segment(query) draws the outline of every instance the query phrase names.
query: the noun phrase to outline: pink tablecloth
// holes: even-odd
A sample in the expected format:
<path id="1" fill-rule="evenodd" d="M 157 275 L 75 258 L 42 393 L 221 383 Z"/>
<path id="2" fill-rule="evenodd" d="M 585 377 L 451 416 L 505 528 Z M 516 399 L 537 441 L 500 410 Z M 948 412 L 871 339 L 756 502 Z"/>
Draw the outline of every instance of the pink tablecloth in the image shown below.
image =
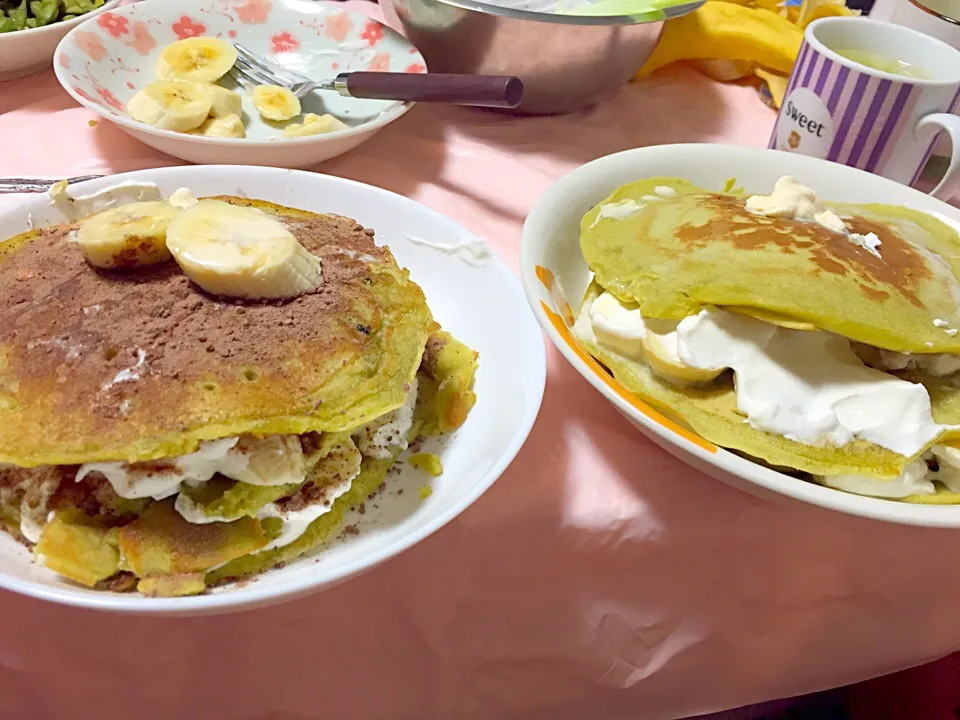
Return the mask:
<path id="1" fill-rule="evenodd" d="M 541 415 L 524 450 L 503 478 L 463 516 L 416 548 L 346 585 L 289 604 L 230 616 L 181 620 L 145 619 L 81 612 L 0 592 L 0 718 L 241 718 L 253 720 L 444 718 L 584 720 L 666 718 L 715 710 L 847 683 L 928 660 L 960 648 L 960 534 L 870 523 L 806 507 L 765 502 L 729 488 L 685 466 L 645 440 L 550 348 L 548 385 Z M 538 195 L 561 174 L 597 156 L 641 145 L 693 141 L 764 145 L 773 118 L 751 88 L 719 85 L 679 70 L 630 87 L 596 110 L 562 118 L 518 119 L 460 109 L 419 107 L 356 151 L 321 170 L 375 184 L 415 198 L 472 229 L 516 268 L 521 222 Z M 0 176 L 116 172 L 173 163 L 104 122 L 90 128 L 91 114 L 75 106 L 49 73 L 0 87 Z"/>

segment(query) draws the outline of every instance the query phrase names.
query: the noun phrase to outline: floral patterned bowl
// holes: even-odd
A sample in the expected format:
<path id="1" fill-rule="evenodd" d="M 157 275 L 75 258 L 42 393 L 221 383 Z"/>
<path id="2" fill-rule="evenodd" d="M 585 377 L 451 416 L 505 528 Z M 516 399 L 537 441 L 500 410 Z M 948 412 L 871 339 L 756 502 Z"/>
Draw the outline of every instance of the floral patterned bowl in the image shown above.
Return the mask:
<path id="1" fill-rule="evenodd" d="M 125 111 L 125 103 L 142 87 L 155 80 L 155 65 L 162 48 L 176 40 L 196 36 L 215 36 L 242 44 L 282 66 L 320 80 L 341 72 L 363 70 L 402 72 L 426 72 L 425 64 L 419 52 L 400 35 L 359 13 L 345 10 L 340 3 L 314 0 L 149 0 L 103 13 L 71 30 L 58 46 L 53 63 L 59 82 L 76 100 L 151 147 L 193 163 L 263 165 L 292 168 L 313 165 L 353 149 L 409 109 L 410 103 L 344 97 L 332 92 L 315 92 L 302 99 L 303 113 L 332 114 L 351 127 L 341 131 L 301 138 L 284 138 L 280 128 L 261 119 L 247 93 L 226 78 L 220 84 L 238 89 L 244 97 L 245 139 L 212 138 L 165 131 L 131 119 Z"/>
<path id="2" fill-rule="evenodd" d="M 107 0 L 102 7 L 81 16 L 41 27 L 0 34 L 0 81 L 11 80 L 29 75 L 49 68 L 57 46 L 61 39 L 73 28 L 91 17 L 116 7 L 121 0 Z"/>

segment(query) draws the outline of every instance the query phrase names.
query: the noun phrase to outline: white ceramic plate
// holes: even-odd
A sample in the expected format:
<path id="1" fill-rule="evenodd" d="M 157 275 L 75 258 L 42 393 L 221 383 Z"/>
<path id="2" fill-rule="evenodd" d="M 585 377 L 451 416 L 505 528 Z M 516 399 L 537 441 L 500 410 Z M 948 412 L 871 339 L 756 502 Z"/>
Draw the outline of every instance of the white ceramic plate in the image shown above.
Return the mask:
<path id="1" fill-rule="evenodd" d="M 319 80 L 334 77 L 341 72 L 364 70 L 425 73 L 425 62 L 414 46 L 396 32 L 358 12 L 346 10 L 341 3 L 313 0 L 147 0 L 103 14 L 71 31 L 57 47 L 54 65 L 59 82 L 77 101 L 155 149 L 188 161 L 203 164 L 243 164 L 295 168 L 317 164 L 353 149 L 409 110 L 410 103 L 344 97 L 334 92 L 313 92 L 302 99 L 303 113 L 332 114 L 351 127 L 345 130 L 303 138 L 283 138 L 282 123 L 269 124 L 260 117 L 247 93 L 227 76 L 219 84 L 242 91 L 246 139 L 208 138 L 157 129 L 129 118 L 124 107 L 137 91 L 156 79 L 155 70 L 160 51 L 171 43 L 190 36 L 212 36 L 241 43 L 254 52 L 282 66 Z"/>
<path id="2" fill-rule="evenodd" d="M 184 185 L 200 196 L 218 194 L 245 195 L 307 210 L 343 214 L 376 231 L 376 241 L 389 247 L 423 289 L 437 321 L 481 354 L 476 381 L 477 402 L 462 429 L 436 444 L 445 472 L 434 480 L 404 464 L 402 475 L 390 479 L 384 493 L 366 505 L 365 514 L 350 513 L 343 525 L 357 525 L 361 532 L 248 582 L 231 585 L 197 597 L 157 599 L 87 590 L 57 578 L 53 572 L 32 563 L 27 550 L 0 533 L 0 587 L 51 601 L 99 609 L 150 614 L 202 614 L 268 604 L 327 587 L 372 567 L 416 543 L 449 522 L 486 491 L 514 458 L 527 436 L 539 410 L 545 382 L 545 341 L 524 299 L 519 282 L 494 254 L 483 266 L 475 266 L 452 254 L 409 241 L 408 236 L 446 246 L 480 242 L 461 226 L 407 198 L 374 187 L 326 175 L 268 168 L 225 166 L 184 166 L 135 172 L 78 184 L 75 191 L 82 195 L 127 180 L 157 183 L 165 196 Z M 29 199 L 19 208 L 0 217 L 0 239 L 24 232 L 30 218 L 38 226 L 63 220 L 45 196 Z M 433 494 L 422 500 L 419 490 L 432 483 Z"/>
<path id="3" fill-rule="evenodd" d="M 120 0 L 108 0 L 101 8 L 73 19 L 37 28 L 0 34 L 0 81 L 13 80 L 49 68 L 58 44 L 70 30 L 89 19 L 114 8 L 119 4 Z"/>
<path id="4" fill-rule="evenodd" d="M 547 335 L 575 368 L 648 437 L 685 462 L 722 481 L 758 495 L 790 498 L 844 513 L 896 523 L 924 526 L 960 528 L 960 506 L 923 506 L 849 494 L 784 475 L 716 447 L 667 419 L 620 386 L 576 344 L 563 322 L 564 301 L 577 308 L 591 278 L 578 246 L 580 217 L 620 185 L 649 176 L 683 177 L 707 189 L 721 190 L 729 177 L 749 191 L 768 194 L 777 178 L 791 174 L 830 201 L 896 203 L 933 214 L 960 229 L 960 210 L 885 178 L 837 164 L 805 156 L 762 149 L 722 145 L 692 144 L 648 147 L 615 154 L 584 165 L 555 183 L 538 201 L 525 222 L 521 246 L 521 276 L 528 299 Z"/>

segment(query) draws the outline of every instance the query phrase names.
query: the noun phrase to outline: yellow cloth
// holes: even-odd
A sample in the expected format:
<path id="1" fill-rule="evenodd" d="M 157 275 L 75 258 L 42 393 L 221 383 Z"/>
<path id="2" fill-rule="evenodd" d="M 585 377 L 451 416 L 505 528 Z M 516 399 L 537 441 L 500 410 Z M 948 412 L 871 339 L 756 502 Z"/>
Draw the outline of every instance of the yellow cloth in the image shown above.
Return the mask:
<path id="1" fill-rule="evenodd" d="M 692 61 L 700 71 L 719 81 L 726 82 L 755 76 L 764 83 L 768 102 L 779 108 L 788 78 L 800 48 L 805 27 L 817 18 L 835 15 L 853 15 L 857 13 L 845 7 L 845 0 L 805 0 L 800 7 L 783 6 L 780 0 L 710 0 L 692 13 L 666 22 L 662 35 L 653 53 L 635 76 L 639 80 L 660 68 L 678 61 Z"/>

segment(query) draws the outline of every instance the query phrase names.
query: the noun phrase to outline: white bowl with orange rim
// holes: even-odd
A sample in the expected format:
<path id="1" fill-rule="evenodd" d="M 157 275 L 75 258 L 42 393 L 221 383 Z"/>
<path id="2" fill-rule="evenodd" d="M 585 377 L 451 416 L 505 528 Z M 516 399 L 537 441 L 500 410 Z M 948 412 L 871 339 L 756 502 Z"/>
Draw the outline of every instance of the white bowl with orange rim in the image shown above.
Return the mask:
<path id="1" fill-rule="evenodd" d="M 583 165 L 558 181 L 538 200 L 525 223 L 521 242 L 520 269 L 524 288 L 535 315 L 549 338 L 574 368 L 647 437 L 678 458 L 721 481 L 759 496 L 799 501 L 855 516 L 907 525 L 960 529 L 960 506 L 914 504 L 847 493 L 778 472 L 707 441 L 667 412 L 650 406 L 615 380 L 579 343 L 571 330 L 581 301 L 593 277 L 580 251 L 580 222 L 583 215 L 621 185 L 648 177 L 682 177 L 701 187 L 721 191 L 731 177 L 749 193 L 767 194 L 781 176 L 792 175 L 828 201 L 902 205 L 930 214 L 960 230 L 960 209 L 893 181 L 863 171 L 811 157 L 765 149 L 707 144 L 649 146 L 614 154 Z"/>

